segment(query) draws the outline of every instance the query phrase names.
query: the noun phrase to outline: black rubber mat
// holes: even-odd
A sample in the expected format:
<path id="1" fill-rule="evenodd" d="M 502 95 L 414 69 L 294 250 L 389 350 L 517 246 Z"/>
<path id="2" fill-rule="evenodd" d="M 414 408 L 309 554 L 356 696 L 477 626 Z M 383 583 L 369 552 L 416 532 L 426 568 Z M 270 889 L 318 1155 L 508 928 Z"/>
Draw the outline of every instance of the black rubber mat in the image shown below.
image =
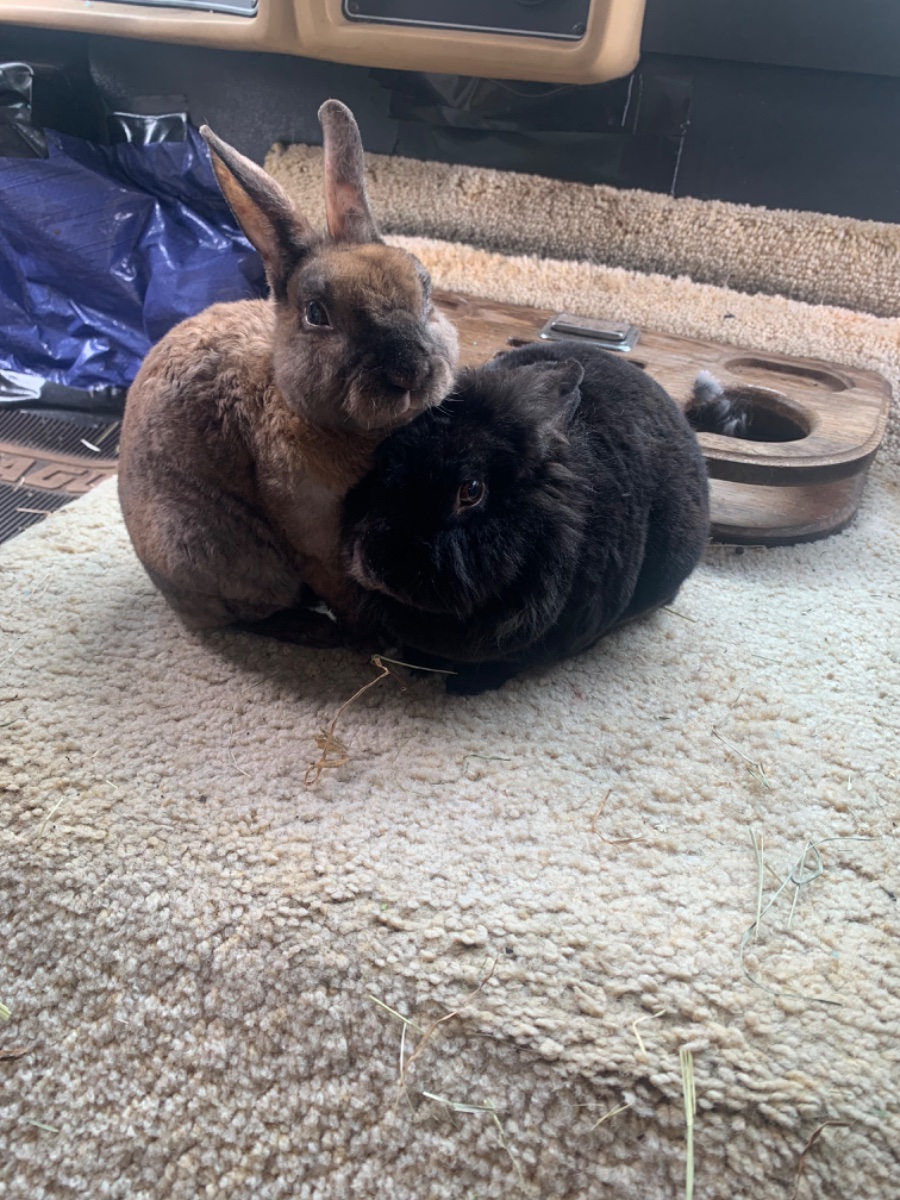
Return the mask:
<path id="1" fill-rule="evenodd" d="M 0 410 L 0 542 L 6 541 L 88 491 L 116 472 L 120 422 L 112 418 L 59 413 Z"/>

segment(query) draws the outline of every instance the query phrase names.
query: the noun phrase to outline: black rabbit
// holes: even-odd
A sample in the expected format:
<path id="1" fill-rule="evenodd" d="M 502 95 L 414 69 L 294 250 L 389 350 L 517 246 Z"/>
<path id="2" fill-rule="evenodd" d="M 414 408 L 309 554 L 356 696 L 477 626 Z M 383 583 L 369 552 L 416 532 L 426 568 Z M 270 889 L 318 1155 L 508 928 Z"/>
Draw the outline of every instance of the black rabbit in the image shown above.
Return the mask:
<path id="1" fill-rule="evenodd" d="M 701 557 L 709 532 L 708 482 L 701 451 L 687 419 L 660 385 L 624 358 L 574 341 L 514 349 L 479 368 L 461 371 L 450 399 L 392 434 L 375 450 L 373 469 L 345 497 L 342 538 L 346 569 L 366 593 L 360 618 L 425 665 L 453 668 L 447 690 L 468 695 L 499 686 L 524 668 L 580 653 L 616 626 L 672 600 Z"/>

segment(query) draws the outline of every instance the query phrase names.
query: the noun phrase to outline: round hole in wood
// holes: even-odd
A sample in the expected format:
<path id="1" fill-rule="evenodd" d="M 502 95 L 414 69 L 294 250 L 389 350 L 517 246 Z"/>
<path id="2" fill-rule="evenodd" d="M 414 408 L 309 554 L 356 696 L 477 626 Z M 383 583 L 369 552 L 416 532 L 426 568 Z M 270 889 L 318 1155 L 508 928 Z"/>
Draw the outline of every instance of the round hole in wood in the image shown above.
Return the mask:
<path id="1" fill-rule="evenodd" d="M 774 390 L 746 385 L 727 387 L 727 395 L 734 405 L 735 411 L 744 417 L 745 424 L 741 432 L 730 436 L 743 440 L 767 443 L 778 443 L 798 441 L 808 436 L 815 425 L 815 417 L 813 413 Z M 692 417 L 691 422 L 698 433 L 721 433 L 712 420 L 695 422 Z"/>

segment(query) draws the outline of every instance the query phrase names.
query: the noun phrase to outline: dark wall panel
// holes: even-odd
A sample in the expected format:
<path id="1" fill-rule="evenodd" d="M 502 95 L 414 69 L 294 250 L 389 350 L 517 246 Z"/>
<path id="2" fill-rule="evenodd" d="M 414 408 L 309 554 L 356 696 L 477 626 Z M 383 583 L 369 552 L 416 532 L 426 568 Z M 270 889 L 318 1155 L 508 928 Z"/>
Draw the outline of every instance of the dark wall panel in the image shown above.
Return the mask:
<path id="1" fill-rule="evenodd" d="M 900 76 L 900 2 L 896 0 L 648 0 L 642 42 L 644 51 L 683 56 L 696 56 L 777 65 Z"/>
<path id="2" fill-rule="evenodd" d="M 900 79 L 692 60 L 693 104 L 675 194 L 782 208 L 800 209 L 900 223 Z M 681 70 L 689 70 L 688 60 L 678 60 Z"/>

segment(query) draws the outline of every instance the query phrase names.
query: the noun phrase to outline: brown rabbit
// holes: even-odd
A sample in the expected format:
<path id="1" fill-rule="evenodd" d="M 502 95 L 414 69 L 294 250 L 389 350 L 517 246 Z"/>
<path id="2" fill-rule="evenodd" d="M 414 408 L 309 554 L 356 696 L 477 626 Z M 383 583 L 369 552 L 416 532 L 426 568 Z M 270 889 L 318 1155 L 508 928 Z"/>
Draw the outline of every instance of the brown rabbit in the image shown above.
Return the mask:
<path id="1" fill-rule="evenodd" d="M 327 236 L 316 233 L 274 179 L 203 127 L 218 181 L 239 223 L 263 259 L 272 298 L 215 305 L 176 326 L 148 355 L 129 391 L 120 446 L 119 494 L 125 521 L 139 560 L 172 607 L 189 627 L 211 629 L 237 622 L 256 622 L 301 604 L 311 589 L 339 614 L 353 615 L 355 588 L 340 566 L 339 533 L 341 499 L 368 469 L 371 452 L 389 430 L 444 399 L 452 384 L 458 344 L 454 328 L 431 306 L 429 274 L 413 255 L 381 243 L 366 197 L 362 143 L 352 113 L 332 99 L 318 111 L 324 134 Z M 308 614 L 310 641 L 327 635 L 334 623 L 321 614 Z"/>

